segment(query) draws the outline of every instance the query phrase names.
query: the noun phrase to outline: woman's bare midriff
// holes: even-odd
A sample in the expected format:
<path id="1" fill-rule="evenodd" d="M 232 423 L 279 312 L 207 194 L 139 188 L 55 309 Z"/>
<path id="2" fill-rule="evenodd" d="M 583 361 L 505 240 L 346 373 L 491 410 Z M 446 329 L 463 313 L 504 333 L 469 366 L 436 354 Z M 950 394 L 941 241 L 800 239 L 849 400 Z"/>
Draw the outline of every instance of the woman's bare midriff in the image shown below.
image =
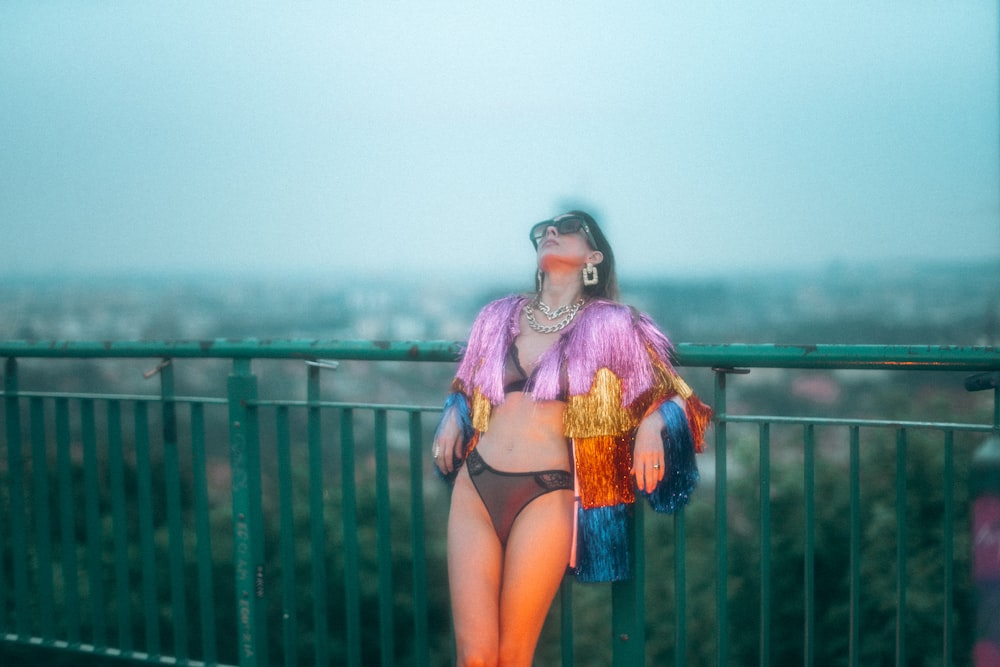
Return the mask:
<path id="1" fill-rule="evenodd" d="M 565 403 L 558 401 L 534 401 L 528 393 L 513 392 L 506 395 L 504 402 L 492 409 L 488 430 L 481 437 L 477 445 L 477 450 L 491 467 L 508 472 L 520 472 L 546 470 L 571 470 L 569 445 L 563 433 L 563 424 Z"/>

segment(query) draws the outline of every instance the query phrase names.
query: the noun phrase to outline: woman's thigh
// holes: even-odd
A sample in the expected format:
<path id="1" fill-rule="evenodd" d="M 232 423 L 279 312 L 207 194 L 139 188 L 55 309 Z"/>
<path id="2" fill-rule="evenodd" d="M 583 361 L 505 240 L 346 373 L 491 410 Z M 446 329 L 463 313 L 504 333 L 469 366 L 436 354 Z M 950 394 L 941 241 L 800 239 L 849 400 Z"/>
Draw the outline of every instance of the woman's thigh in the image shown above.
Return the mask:
<path id="1" fill-rule="evenodd" d="M 449 516 L 447 557 L 453 621 L 459 653 L 495 654 L 498 646 L 500 582 L 503 570 L 501 546 L 489 516 L 465 469 L 457 477 L 452 494 Z"/>
<path id="2" fill-rule="evenodd" d="M 573 531 L 573 493 L 569 490 L 558 490 L 539 496 L 524 508 L 514 523 L 506 548 L 500 603 L 501 651 L 505 651 L 505 647 L 534 647 L 554 597 L 567 570 Z"/>

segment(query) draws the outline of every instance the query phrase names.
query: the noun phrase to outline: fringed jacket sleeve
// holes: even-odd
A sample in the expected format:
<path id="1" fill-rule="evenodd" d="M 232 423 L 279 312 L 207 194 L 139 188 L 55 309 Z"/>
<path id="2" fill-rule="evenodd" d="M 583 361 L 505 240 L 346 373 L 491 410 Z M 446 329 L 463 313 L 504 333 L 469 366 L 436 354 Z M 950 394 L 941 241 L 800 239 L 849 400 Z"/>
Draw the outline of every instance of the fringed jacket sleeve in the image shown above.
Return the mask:
<path id="1" fill-rule="evenodd" d="M 648 316 L 616 303 L 591 304 L 586 329 L 581 321 L 567 352 L 571 394 L 566 413 L 567 433 L 573 440 L 579 499 L 577 518 L 578 540 L 574 570 L 579 581 L 612 581 L 630 578 L 632 569 L 627 530 L 636 488 L 630 472 L 636 429 L 641 421 L 657 410 L 664 420 L 662 436 L 667 474 L 651 494 L 645 494 L 656 511 L 673 512 L 685 505 L 699 478 L 694 454 L 702 449 L 704 432 L 711 418 L 711 410 L 700 401 L 671 365 L 672 345 Z"/>
<path id="2" fill-rule="evenodd" d="M 507 349 L 518 333 L 513 315 L 523 302 L 523 297 L 510 296 L 490 303 L 482 309 L 474 322 L 449 394 L 446 398 L 438 430 L 448 420 L 454 418 L 460 427 L 462 435 L 461 455 L 456 457 L 451 475 L 445 476 L 449 481 L 453 480 L 461 463 L 475 444 L 479 433 L 487 431 L 492 405 L 501 401 L 503 397 L 502 381 L 503 363 Z"/>

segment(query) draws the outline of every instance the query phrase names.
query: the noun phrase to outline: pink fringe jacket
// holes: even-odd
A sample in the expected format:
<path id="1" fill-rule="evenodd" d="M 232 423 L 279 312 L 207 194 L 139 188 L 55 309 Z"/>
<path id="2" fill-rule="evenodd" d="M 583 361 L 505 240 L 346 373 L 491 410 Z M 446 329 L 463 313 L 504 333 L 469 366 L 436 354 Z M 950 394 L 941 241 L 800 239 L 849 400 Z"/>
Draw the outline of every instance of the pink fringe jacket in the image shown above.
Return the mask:
<path id="1" fill-rule="evenodd" d="M 578 503 L 574 571 L 580 581 L 611 581 L 631 577 L 631 555 L 628 549 L 628 530 L 636 489 L 630 473 L 635 430 L 642 419 L 658 409 L 664 417 L 663 437 L 667 474 L 652 494 L 643 493 L 658 512 L 672 512 L 685 505 L 699 478 L 694 454 L 703 450 L 704 433 L 712 417 L 711 409 L 700 401 L 676 372 L 670 362 L 672 345 L 648 316 L 618 302 L 599 300 L 588 303 L 578 314 L 574 326 L 567 329 L 538 362 L 530 395 L 536 400 L 556 400 L 562 392 L 564 381 L 568 381 L 568 398 L 564 417 L 565 435 L 572 441 Z M 512 295 L 486 305 L 476 319 L 445 406 L 445 418 L 453 410 L 465 432 L 465 455 L 476 445 L 480 435 L 488 429 L 492 408 L 504 402 L 503 377 L 506 354 L 519 332 L 520 314 L 529 297 Z M 684 398 L 684 408 L 670 398 Z"/>

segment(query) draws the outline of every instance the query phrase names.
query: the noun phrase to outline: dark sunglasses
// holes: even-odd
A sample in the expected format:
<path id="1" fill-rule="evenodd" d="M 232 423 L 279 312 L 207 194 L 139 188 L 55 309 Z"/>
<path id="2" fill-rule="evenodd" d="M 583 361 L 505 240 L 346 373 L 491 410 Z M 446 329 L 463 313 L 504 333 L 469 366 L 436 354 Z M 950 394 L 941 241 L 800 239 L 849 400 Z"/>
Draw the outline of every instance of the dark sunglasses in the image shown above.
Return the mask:
<path id="1" fill-rule="evenodd" d="M 541 240 L 543 239 L 549 227 L 554 227 L 560 236 L 575 233 L 583 233 L 592 248 L 597 249 L 597 244 L 587 224 L 583 219 L 571 214 L 565 214 L 552 219 L 540 222 L 534 225 L 529 232 L 529 236 L 535 248 L 537 249 Z"/>

